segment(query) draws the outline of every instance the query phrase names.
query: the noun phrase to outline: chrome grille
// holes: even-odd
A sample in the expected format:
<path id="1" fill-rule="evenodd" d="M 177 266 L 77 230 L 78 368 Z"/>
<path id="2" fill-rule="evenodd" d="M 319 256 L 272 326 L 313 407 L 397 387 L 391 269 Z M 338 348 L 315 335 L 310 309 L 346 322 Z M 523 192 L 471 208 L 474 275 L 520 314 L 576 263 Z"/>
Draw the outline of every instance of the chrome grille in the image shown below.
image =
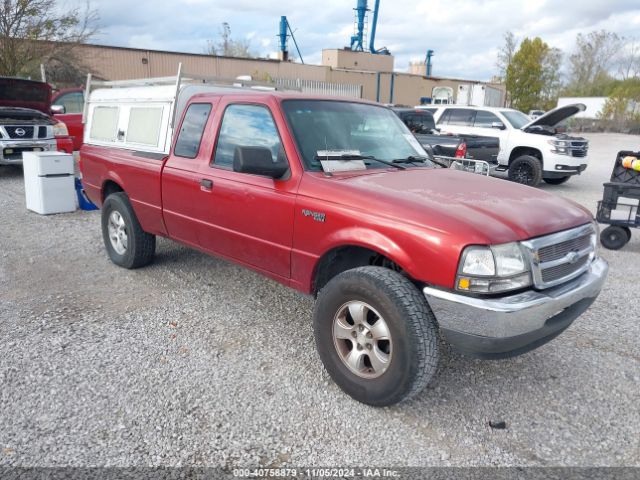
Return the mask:
<path id="1" fill-rule="evenodd" d="M 594 258 L 597 238 L 595 229 L 593 225 L 589 224 L 569 230 L 522 242 L 528 253 L 534 284 L 537 288 L 544 289 L 569 281 L 586 271 Z"/>
<path id="2" fill-rule="evenodd" d="M 10 139 L 32 139 L 34 136 L 34 126 L 6 126 L 5 129 Z"/>
<path id="3" fill-rule="evenodd" d="M 572 239 L 553 245 L 548 245 L 550 246 L 540 248 L 538 252 L 538 257 L 540 262 L 547 262 L 557 260 L 563 258 L 570 252 L 574 250 L 582 251 L 590 246 L 591 241 L 591 237 L 589 234 L 578 238 Z"/>
<path id="4" fill-rule="evenodd" d="M 564 278 L 573 274 L 577 271 L 581 271 L 589 261 L 589 257 L 588 255 L 581 258 L 574 264 L 561 264 L 557 266 L 545 269 L 541 271 L 542 279 L 545 283 L 549 283 L 559 279 Z"/>

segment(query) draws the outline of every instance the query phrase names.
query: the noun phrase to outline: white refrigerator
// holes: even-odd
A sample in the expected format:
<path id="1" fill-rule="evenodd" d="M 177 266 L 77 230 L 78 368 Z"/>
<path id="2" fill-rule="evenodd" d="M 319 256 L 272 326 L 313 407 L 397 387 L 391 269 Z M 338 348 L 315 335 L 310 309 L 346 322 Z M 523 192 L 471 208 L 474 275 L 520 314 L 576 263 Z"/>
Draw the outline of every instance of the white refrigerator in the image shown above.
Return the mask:
<path id="1" fill-rule="evenodd" d="M 23 152 L 23 166 L 27 209 L 40 214 L 50 214 L 72 212 L 76 210 L 76 194 L 74 180 L 74 160 L 72 155 L 56 152 Z"/>

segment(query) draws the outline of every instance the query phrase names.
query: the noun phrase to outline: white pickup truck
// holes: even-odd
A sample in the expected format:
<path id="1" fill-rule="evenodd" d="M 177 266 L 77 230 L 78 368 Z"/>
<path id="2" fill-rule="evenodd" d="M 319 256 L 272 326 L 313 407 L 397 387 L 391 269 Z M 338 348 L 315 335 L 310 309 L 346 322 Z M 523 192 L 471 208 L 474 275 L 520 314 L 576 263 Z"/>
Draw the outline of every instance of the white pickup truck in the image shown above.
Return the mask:
<path id="1" fill-rule="evenodd" d="M 573 104 L 554 109 L 533 120 L 523 113 L 513 109 L 450 105 L 430 108 L 442 133 L 463 134 L 498 137 L 500 142 L 500 150 L 497 157 L 497 171 L 507 171 L 509 179 L 530 186 L 536 186 L 543 180 L 550 184 L 560 184 L 566 182 L 571 176 L 579 174 L 587 168 L 588 141 L 584 138 L 574 137 L 558 131 L 557 125 L 586 108 L 584 104 Z"/>

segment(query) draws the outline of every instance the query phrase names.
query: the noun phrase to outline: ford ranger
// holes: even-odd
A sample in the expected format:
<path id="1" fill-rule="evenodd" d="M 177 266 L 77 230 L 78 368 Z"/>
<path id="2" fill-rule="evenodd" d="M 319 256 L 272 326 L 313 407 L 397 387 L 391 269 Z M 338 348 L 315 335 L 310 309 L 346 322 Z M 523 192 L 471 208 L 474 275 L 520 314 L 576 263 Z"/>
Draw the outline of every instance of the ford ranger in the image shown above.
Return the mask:
<path id="1" fill-rule="evenodd" d="M 598 297 L 609 268 L 597 251 L 597 227 L 591 214 L 579 205 L 546 192 L 502 180 L 436 167 L 407 128 L 389 108 L 369 102 L 260 91 L 219 89 L 162 104 L 174 87 L 152 93 L 153 86 L 91 92 L 80 163 L 85 191 L 100 208 L 104 245 L 112 263 L 131 270 L 153 262 L 157 235 L 248 267 L 298 291 L 317 297 L 313 318 L 315 340 L 322 362 L 335 382 L 354 399 L 375 406 L 390 405 L 419 393 L 436 373 L 440 334 L 461 352 L 484 358 L 501 358 L 521 354 L 548 342 L 570 326 Z M 165 132 L 171 146 L 164 152 Z"/>

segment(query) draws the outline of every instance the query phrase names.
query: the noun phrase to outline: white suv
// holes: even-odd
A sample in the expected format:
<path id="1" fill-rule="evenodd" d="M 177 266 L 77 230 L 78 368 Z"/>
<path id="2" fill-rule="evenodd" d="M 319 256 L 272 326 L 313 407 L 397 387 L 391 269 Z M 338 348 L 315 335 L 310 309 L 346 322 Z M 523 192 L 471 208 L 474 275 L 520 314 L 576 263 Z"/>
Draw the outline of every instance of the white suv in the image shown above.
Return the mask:
<path id="1" fill-rule="evenodd" d="M 500 149 L 497 159 L 497 171 L 508 171 L 509 179 L 526 185 L 535 186 L 542 180 L 551 184 L 560 184 L 565 182 L 573 175 L 579 174 L 587 168 L 588 141 L 584 138 L 574 137 L 558 132 L 557 125 L 586 108 L 584 104 L 572 104 L 552 110 L 532 121 L 525 113 L 512 109 L 449 105 L 435 108 L 434 116 L 438 127 L 445 133 L 499 137 Z"/>

